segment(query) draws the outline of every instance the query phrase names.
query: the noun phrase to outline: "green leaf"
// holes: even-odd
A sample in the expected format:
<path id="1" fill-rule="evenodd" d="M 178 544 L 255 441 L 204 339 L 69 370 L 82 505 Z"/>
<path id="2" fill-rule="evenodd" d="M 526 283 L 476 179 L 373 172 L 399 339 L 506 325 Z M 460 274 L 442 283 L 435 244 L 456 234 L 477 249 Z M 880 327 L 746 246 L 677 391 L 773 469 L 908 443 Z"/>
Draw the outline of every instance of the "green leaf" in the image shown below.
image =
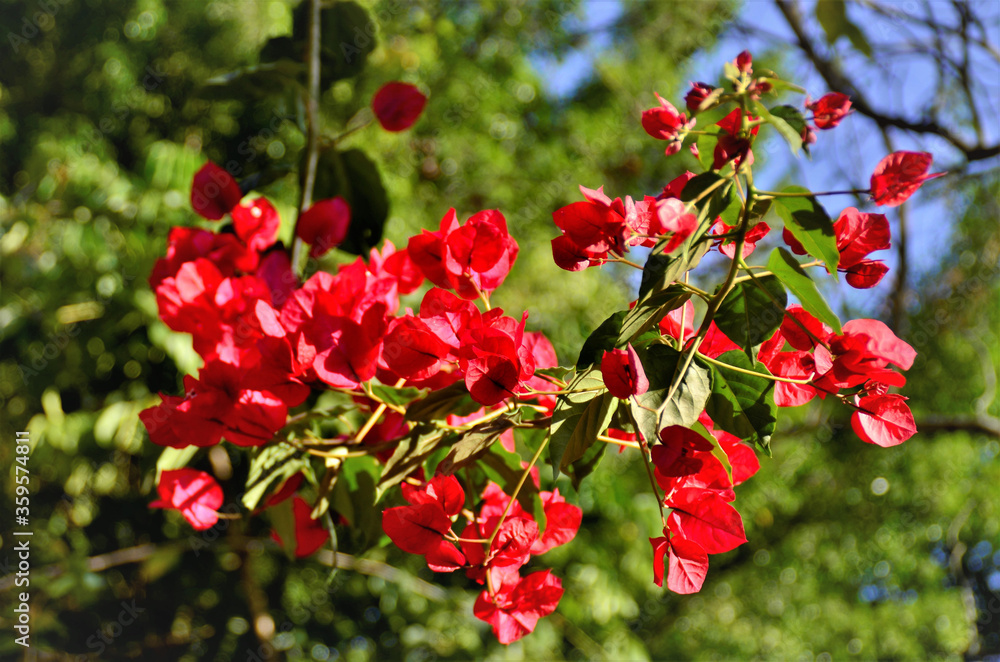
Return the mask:
<path id="1" fill-rule="evenodd" d="M 797 155 L 802 146 L 802 138 L 801 133 L 797 131 L 782 117 L 773 114 L 761 103 L 755 102 L 754 106 L 760 116 L 773 126 L 789 145 L 793 154 Z"/>
<path id="2" fill-rule="evenodd" d="M 629 311 L 619 311 L 607 318 L 586 340 L 582 348 L 576 365 L 577 369 L 582 370 L 600 361 L 604 351 L 611 351 L 617 346 L 623 323 Z"/>
<path id="3" fill-rule="evenodd" d="M 695 143 L 698 149 L 698 162 L 707 170 L 711 170 L 714 160 L 714 150 L 718 140 L 717 136 L 709 135 L 698 135 Z"/>
<path id="4" fill-rule="evenodd" d="M 766 276 L 755 280 L 768 292 L 763 291 L 753 280 L 743 281 L 736 284 L 723 301 L 714 319 L 720 330 L 736 344 L 749 350 L 770 338 L 782 322 L 787 296 L 784 288 L 778 279 L 772 276 Z"/>
<path id="5" fill-rule="evenodd" d="M 378 484 L 378 498 L 380 499 L 388 489 L 400 483 L 415 470 L 423 464 L 426 459 L 444 444 L 446 438 L 451 437 L 443 431 L 428 425 L 418 425 L 407 435 L 401 439 L 393 454 L 386 463 Z"/>
<path id="6" fill-rule="evenodd" d="M 368 56 L 378 43 L 372 30 L 375 23 L 364 9 L 354 2 L 335 2 L 321 10 L 320 18 L 321 28 L 320 60 L 321 66 L 321 83 L 324 88 L 339 80 L 355 76 L 363 70 Z M 298 5 L 293 16 L 293 35 L 294 45 L 300 55 L 300 62 L 304 59 L 308 32 L 309 2 L 303 2 Z"/>
<path id="7" fill-rule="evenodd" d="M 330 508 L 346 518 L 351 523 L 351 532 L 359 532 L 363 535 L 359 542 L 363 548 L 377 542 L 382 534 L 380 509 L 375 506 L 377 493 L 375 475 L 379 468 L 373 458 L 353 458 L 342 466 L 330 500 Z"/>
<path id="8" fill-rule="evenodd" d="M 396 387 L 372 383 L 370 389 L 371 393 L 381 402 L 391 405 L 404 406 L 415 400 L 425 392 L 420 389 L 409 387 Z"/>
<path id="9" fill-rule="evenodd" d="M 801 136 L 807 127 L 806 121 L 802 113 L 796 107 L 789 105 L 780 105 L 770 109 L 771 114 L 784 120 Z"/>
<path id="10" fill-rule="evenodd" d="M 389 202 L 377 167 L 361 150 L 353 149 L 341 152 L 331 148 L 320 153 L 313 197 L 315 201 L 342 196 L 351 208 L 351 219 L 346 240 L 337 248 L 352 254 L 366 256 L 382 239 L 384 226 L 389 210 Z M 301 170 L 304 176 L 304 165 Z"/>
<path id="11" fill-rule="evenodd" d="M 775 198 L 776 210 L 788 229 L 810 255 L 824 262 L 828 271 L 837 279 L 836 272 L 839 261 L 839 253 L 832 221 L 823 207 L 810 195 L 809 196 Z M 809 193 L 808 189 L 797 186 L 782 189 L 781 193 Z"/>
<path id="12" fill-rule="evenodd" d="M 294 499 L 286 499 L 280 503 L 270 507 L 265 511 L 272 527 L 280 539 L 283 550 L 289 559 L 295 559 L 297 540 L 295 529 L 295 521 L 293 507 Z"/>
<path id="13" fill-rule="evenodd" d="M 838 335 L 843 332 L 838 318 L 825 301 L 813 281 L 790 252 L 781 247 L 772 250 L 768 263 L 768 268 L 799 300 L 805 309 L 832 328 Z"/>
<path id="14" fill-rule="evenodd" d="M 601 443 L 592 445 L 581 458 L 569 465 L 567 473 L 570 477 L 571 483 L 574 489 L 579 491 L 582 481 L 596 469 L 597 465 L 602 458 L 609 444 Z"/>
<path id="15" fill-rule="evenodd" d="M 710 391 L 710 382 L 707 370 L 693 362 L 688 368 L 672 398 L 667 402 L 666 397 L 674 380 L 682 354 L 668 345 L 654 345 L 636 350 L 649 382 L 649 391 L 630 400 L 631 411 L 639 431 L 649 443 L 654 443 L 661 429 L 671 425 L 681 425 L 689 427 L 695 423 L 703 410 Z"/>
<path id="16" fill-rule="evenodd" d="M 666 242 L 662 241 L 652 251 L 644 267 L 640 283 L 639 298 L 640 303 L 653 293 L 663 290 L 680 279 L 684 272 L 695 268 L 709 248 L 709 242 L 699 242 L 693 234 L 669 255 L 662 253 L 661 248 Z"/>
<path id="17" fill-rule="evenodd" d="M 732 180 L 721 176 L 717 172 L 709 171 L 696 176 L 688 181 L 681 193 L 681 201 L 689 202 L 697 198 L 710 188 L 715 187 L 706 199 L 702 199 L 698 204 L 699 209 L 708 203 L 708 210 L 702 217 L 712 219 L 723 213 L 730 205 L 732 201 Z"/>
<path id="18" fill-rule="evenodd" d="M 488 451 L 495 441 L 504 433 L 514 427 L 515 419 L 503 417 L 477 426 L 461 434 L 453 444 L 447 456 L 438 464 L 437 471 L 444 474 L 451 474 L 472 462 Z M 519 419 L 519 414 L 513 415 Z"/>
<path id="19" fill-rule="evenodd" d="M 817 20 L 826 34 L 827 41 L 831 46 L 842 36 L 846 36 L 858 51 L 871 58 L 873 53 L 871 47 L 862 31 L 846 16 L 846 3 L 842 0 L 818 0 L 815 11 Z"/>
<path id="20" fill-rule="evenodd" d="M 641 335 L 650 331 L 658 331 L 657 326 L 662 318 L 666 316 L 669 312 L 682 306 L 692 297 L 691 292 L 675 284 L 660 290 L 640 301 L 628 312 L 623 321 L 615 348 L 624 348 L 627 344 L 636 342 Z"/>
<path id="21" fill-rule="evenodd" d="M 774 75 L 768 75 L 768 76 L 757 79 L 771 84 L 776 91 L 786 90 L 803 94 L 807 93 L 805 89 L 788 81 L 779 78 Z"/>
<path id="22" fill-rule="evenodd" d="M 750 227 L 756 225 L 767 213 L 771 208 L 771 199 L 755 199 L 750 214 Z M 735 227 L 739 222 L 743 210 L 741 205 L 730 205 L 720 216 L 725 224 L 731 227 Z"/>
<path id="23" fill-rule="evenodd" d="M 766 378 L 771 373 L 760 363 L 753 365 L 743 352 L 731 351 L 718 356 L 717 361 L 746 370 L 751 370 L 761 375 L 760 377 L 725 369 L 698 358 L 699 363 L 705 364 L 711 375 L 711 394 L 706 405 L 706 411 L 717 427 L 759 447 L 768 452 L 770 438 L 775 429 L 777 410 L 773 397 L 774 382 Z"/>
<path id="24" fill-rule="evenodd" d="M 305 469 L 308 465 L 308 459 L 302 456 L 297 449 L 284 442 L 259 448 L 252 460 L 246 484 L 247 490 L 244 494 L 242 500 L 245 507 L 249 510 L 255 509 L 270 486 L 278 487 L 287 479 Z"/>
<path id="25" fill-rule="evenodd" d="M 450 414 L 465 415 L 477 410 L 480 406 L 471 399 L 463 382 L 457 382 L 444 388 L 430 392 L 425 398 L 411 402 L 407 408 L 404 417 L 406 421 L 429 421 L 443 419 Z"/>
<path id="26" fill-rule="evenodd" d="M 174 470 L 182 468 L 186 466 L 200 449 L 198 446 L 191 445 L 183 448 L 176 448 L 170 447 L 164 448 L 159 457 L 156 464 L 157 482 L 161 473 L 166 470 Z"/>
<path id="27" fill-rule="evenodd" d="M 582 457 L 588 448 L 595 443 L 597 436 L 606 429 L 613 415 L 613 410 L 611 406 L 615 399 L 605 388 L 599 368 L 593 368 L 577 374 L 567 387 L 568 393 L 558 396 L 550 427 L 549 456 L 553 471 L 553 479 L 557 478 L 560 470 Z"/>

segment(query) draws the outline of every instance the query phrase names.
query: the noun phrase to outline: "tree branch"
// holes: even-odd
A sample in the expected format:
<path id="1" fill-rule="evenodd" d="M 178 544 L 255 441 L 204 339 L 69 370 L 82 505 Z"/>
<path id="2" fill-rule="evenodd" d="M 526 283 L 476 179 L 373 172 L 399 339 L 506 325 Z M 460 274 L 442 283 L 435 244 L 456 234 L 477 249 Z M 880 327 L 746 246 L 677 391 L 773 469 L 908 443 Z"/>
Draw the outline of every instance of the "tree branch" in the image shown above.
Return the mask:
<path id="1" fill-rule="evenodd" d="M 775 0 L 776 5 L 795 35 L 799 47 L 810 60 L 830 88 L 849 95 L 852 100 L 852 109 L 872 119 L 880 128 L 893 127 L 915 133 L 937 135 L 950 143 L 964 154 L 968 161 L 984 160 L 1000 154 L 1000 144 L 991 145 L 971 144 L 945 126 L 932 119 L 916 122 L 900 117 L 886 114 L 875 108 L 853 82 L 844 75 L 833 61 L 827 59 L 816 50 L 805 31 L 802 16 L 796 3 L 789 0 Z"/>

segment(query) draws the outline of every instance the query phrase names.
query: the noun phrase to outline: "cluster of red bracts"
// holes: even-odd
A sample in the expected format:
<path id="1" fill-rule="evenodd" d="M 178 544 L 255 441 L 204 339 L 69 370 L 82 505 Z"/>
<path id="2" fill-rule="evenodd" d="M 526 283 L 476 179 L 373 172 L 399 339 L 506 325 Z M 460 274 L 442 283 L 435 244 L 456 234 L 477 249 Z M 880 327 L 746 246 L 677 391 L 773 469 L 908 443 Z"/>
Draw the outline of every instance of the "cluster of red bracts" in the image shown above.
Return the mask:
<path id="1" fill-rule="evenodd" d="M 886 393 L 888 388 L 905 386 L 905 377 L 891 368 L 890 364 L 907 371 L 912 365 L 917 353 L 910 345 L 896 337 L 887 325 L 877 320 L 862 319 L 847 321 L 839 335 L 797 304 L 789 307 L 779 329 L 760 346 L 757 357 L 773 376 L 804 382 L 777 381 L 774 387 L 775 404 L 780 407 L 800 406 L 817 397 L 837 396 L 841 390 L 862 388 L 853 398 L 852 427 L 863 441 L 885 447 L 901 444 L 916 432 L 914 420 L 903 395 Z M 693 338 L 694 306 L 688 301 L 684 307 L 671 312 L 660 323 L 661 333 L 676 338 L 681 338 L 680 318 L 686 319 L 683 338 Z M 729 351 L 743 351 L 719 330 L 713 322 L 699 348 L 700 353 L 714 359 Z"/>
<path id="2" fill-rule="evenodd" d="M 573 203 L 553 212 L 554 222 L 563 234 L 552 241 L 553 257 L 558 266 L 569 271 L 578 271 L 589 267 L 603 264 L 614 256 L 620 258 L 633 246 L 653 247 L 659 237 L 670 237 L 665 252 L 673 250 L 697 229 L 697 220 L 678 199 L 658 199 L 647 196 L 641 201 L 636 202 L 631 197 L 617 198 L 613 201 L 603 192 L 603 187 L 593 190 L 579 186 L 586 201 Z"/>
<path id="3" fill-rule="evenodd" d="M 833 226 L 839 253 L 838 271 L 845 273 L 845 279 L 853 288 L 866 289 L 876 286 L 888 271 L 888 267 L 881 261 L 866 259 L 869 253 L 890 248 L 890 230 L 888 221 L 883 214 L 863 213 L 852 207 L 843 211 Z M 795 254 L 805 255 L 806 251 L 802 246 L 786 228 L 781 236 Z"/>
<path id="4" fill-rule="evenodd" d="M 177 227 L 171 232 L 166 258 L 159 260 L 151 278 L 163 321 L 173 330 L 192 334 L 194 347 L 206 363 L 197 377 L 185 377 L 185 396 L 162 395 L 163 403 L 140 414 L 154 443 L 166 446 L 212 445 L 224 438 L 244 447 L 265 444 L 285 424 L 288 409 L 300 405 L 313 388 L 354 388 L 376 376 L 389 385 L 403 379 L 416 386 L 438 388 L 463 378 L 474 400 L 491 406 L 525 389 L 536 368 L 556 365 L 550 343 L 538 334 L 524 331 L 526 313 L 519 321 L 504 315 L 500 308 L 482 314 L 471 300 L 487 296 L 503 282 L 519 251 L 499 211 L 481 211 L 461 226 L 453 209 L 446 214 L 439 231 L 411 238 L 409 248 L 397 250 L 387 241 L 381 253 L 373 250 L 367 265 L 361 258 L 332 274 L 320 271 L 299 287 L 286 252 L 274 244 L 280 222 L 274 209 L 263 197 L 240 205 L 237 191 L 207 185 L 222 170 L 211 164 L 196 175 L 192 198 L 202 213 L 231 215 L 235 234 Z M 338 199 L 318 202 L 301 216 L 298 231 L 314 241 L 313 249 L 334 235 L 343 239 L 346 202 Z M 395 317 L 401 296 L 421 286 L 425 276 L 439 286 L 426 293 L 418 315 Z"/>
<path id="5" fill-rule="evenodd" d="M 403 484 L 403 496 L 410 505 L 387 509 L 383 514 L 383 529 L 398 547 L 410 553 L 424 555 L 429 568 L 436 572 L 451 572 L 464 568 L 468 577 L 485 586 L 474 607 L 474 615 L 491 625 L 500 643 L 508 644 L 533 631 L 539 619 L 554 611 L 563 592 L 561 581 L 548 570 L 522 575 L 520 571 L 532 558 L 572 540 L 581 525 L 582 513 L 578 507 L 566 502 L 557 491 L 540 493 L 546 524 L 541 532 L 535 519 L 497 485 L 489 482 L 481 497 L 482 501 L 477 516 L 465 509 L 466 495 L 456 477 L 440 475 L 419 486 Z M 464 512 L 467 521 L 460 534 L 456 534 L 457 521 Z"/>
<path id="6" fill-rule="evenodd" d="M 704 412 L 699 420 L 715 438 L 726 455 L 731 467 L 732 476 L 713 453 L 714 445 L 700 434 L 688 428 L 673 426 L 660 430 L 660 443 L 650 448 L 657 485 L 664 491 L 663 505 L 671 509 L 662 537 L 650 539 L 654 553 L 654 582 L 661 587 L 666 573 L 667 587 L 676 593 L 689 594 L 700 590 L 707 574 L 709 562 L 708 555 L 727 552 L 746 542 L 741 516 L 731 504 L 735 497 L 733 487 L 745 481 L 758 471 L 759 463 L 753 451 L 734 436 L 721 430 L 714 430 L 711 419 Z M 664 557 L 669 558 L 665 574 Z"/>

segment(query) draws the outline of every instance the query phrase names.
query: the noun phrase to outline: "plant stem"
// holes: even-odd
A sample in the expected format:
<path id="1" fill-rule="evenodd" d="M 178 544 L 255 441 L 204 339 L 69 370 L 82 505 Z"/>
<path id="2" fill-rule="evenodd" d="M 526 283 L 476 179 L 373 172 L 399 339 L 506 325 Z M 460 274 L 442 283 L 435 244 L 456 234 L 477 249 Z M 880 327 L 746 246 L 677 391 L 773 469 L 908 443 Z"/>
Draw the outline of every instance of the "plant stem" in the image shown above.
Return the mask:
<path id="1" fill-rule="evenodd" d="M 703 354 L 699 356 L 704 361 L 731 371 L 758 377 L 772 381 L 803 385 L 807 385 L 811 383 L 811 379 L 795 379 L 782 377 L 774 375 L 767 375 L 735 366 L 710 358 Z"/>
<path id="2" fill-rule="evenodd" d="M 487 554 L 488 556 L 493 543 L 508 515 L 532 469 L 540 457 L 541 454 L 548 444 L 551 435 L 547 435 L 524 470 L 520 479 L 500 519 L 490 537 L 487 544 Z"/>
<path id="3" fill-rule="evenodd" d="M 603 435 L 599 435 L 595 438 L 602 442 L 632 448 L 641 449 L 641 445 L 639 443 L 625 440 L 617 439 Z"/>
<path id="4" fill-rule="evenodd" d="M 760 190 L 755 192 L 759 197 L 774 198 L 807 197 L 815 197 L 833 195 L 857 195 L 870 193 L 870 189 L 852 189 L 847 190 L 816 192 L 777 192 Z"/>
<path id="5" fill-rule="evenodd" d="M 299 274 L 304 244 L 297 236 L 297 226 L 303 212 L 312 205 L 318 163 L 320 128 L 319 107 L 320 85 L 320 10 L 321 0 L 309 0 L 308 70 L 306 105 L 307 137 L 306 165 L 297 218 L 293 236 L 292 269 L 294 273 Z"/>

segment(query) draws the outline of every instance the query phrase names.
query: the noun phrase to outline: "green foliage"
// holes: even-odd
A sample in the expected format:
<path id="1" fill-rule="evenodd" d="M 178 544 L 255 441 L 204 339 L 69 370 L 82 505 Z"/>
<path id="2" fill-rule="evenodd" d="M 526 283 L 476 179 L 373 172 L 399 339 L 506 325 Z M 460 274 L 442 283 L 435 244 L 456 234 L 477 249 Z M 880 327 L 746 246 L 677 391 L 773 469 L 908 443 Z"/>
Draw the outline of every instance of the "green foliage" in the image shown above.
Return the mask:
<path id="1" fill-rule="evenodd" d="M 461 577 L 434 576 L 415 558 L 393 553 L 381 543 L 377 490 L 367 470 L 343 469 L 328 502 L 365 534 L 341 550 L 365 555 L 333 573 L 315 560 L 291 563 L 270 541 L 268 522 L 224 520 L 207 532 L 192 532 L 175 514 L 149 509 L 160 450 L 149 446 L 136 415 L 161 392 L 179 393 L 182 375 L 200 366 L 187 338 L 171 333 L 157 320 L 155 299 L 144 283 L 171 227 L 195 223 L 186 201 L 192 174 L 208 158 L 228 166 L 278 203 L 288 241 L 297 183 L 291 172 L 302 157 L 302 111 L 283 74 L 298 71 L 293 30 L 293 3 L 217 0 L 211 4 L 96 1 L 59 4 L 51 26 L 0 58 L 0 398 L 0 436 L 27 429 L 32 437 L 33 633 L 39 649 L 111 659 L 248 659 L 269 657 L 253 632 L 262 608 L 279 632 L 272 645 L 292 659 L 329 647 L 350 660 L 591 657 L 623 659 L 792 657 L 959 657 L 967 645 L 963 605 L 951 571 L 931 556 L 1000 536 L 993 486 L 1000 482 L 997 442 L 979 431 L 920 435 L 898 449 L 874 449 L 859 443 L 828 407 L 794 419 L 771 434 L 777 458 L 740 490 L 750 544 L 716 559 L 702 595 L 682 599 L 651 584 L 648 537 L 658 533 L 659 517 L 638 453 L 590 446 L 558 485 L 585 509 L 587 523 L 573 544 L 550 552 L 543 561 L 566 579 L 561 611 L 507 652 L 486 641 Z M 574 8 L 560 2 L 403 5 L 386 1 L 364 7 L 378 22 L 377 35 L 364 47 L 353 30 L 341 40 L 365 52 L 369 66 L 352 80 L 324 80 L 323 115 L 327 127 L 348 127 L 383 82 L 403 77 L 424 86 L 431 100 L 423 120 L 407 136 L 359 131 L 327 153 L 366 153 L 372 203 L 361 251 L 381 232 L 394 241 L 436 224 L 450 205 L 466 215 L 485 207 L 502 209 L 522 247 L 518 266 L 494 303 L 532 302 L 531 323 L 553 338 L 564 362 L 627 295 L 616 266 L 568 277 L 550 263 L 551 211 L 577 198 L 575 185 L 604 186 L 610 195 L 655 191 L 684 167 L 644 140 L 635 120 L 655 89 L 666 95 L 685 82 L 680 63 L 711 41 L 730 13 L 728 3 L 623 4 L 623 15 L 608 29 L 613 45 L 580 90 L 565 100 L 548 98 L 527 54 L 567 52 L 585 38 L 569 27 Z M 998 364 L 997 183 L 961 187 L 947 206 L 965 212 L 940 269 L 922 285 L 905 337 L 919 352 L 907 387 L 917 416 L 1000 412 L 992 382 Z M 241 487 L 256 467 L 224 446 L 196 455 L 193 466 L 218 473 L 234 513 Z M 616 345 L 640 336 L 690 295 L 656 292 L 623 318 Z M 811 225 L 783 201 L 796 237 L 832 270 L 829 219 Z M 530 438 L 516 456 L 488 447 L 489 469 L 510 485 L 539 440 Z M 411 441 L 422 457 L 447 458 L 447 436 L 420 426 Z M 133 598 L 143 617 L 108 643 L 96 638 Z M 693 364 L 691 396 L 715 398 L 719 369 Z M 415 421 L 456 406 L 443 391 L 417 401 L 407 412 Z M 0 25 L 20 27 L 34 5 L 2 0 Z M 645 348 L 643 365 L 676 366 L 677 351 L 662 345 Z M 419 394 L 379 389 L 377 396 L 395 405 Z M 530 484 L 519 497 L 530 510 L 537 495 Z M 0 646 L 0 658 L 18 654 L 8 638 Z M 12 488 L 6 488 L 0 508 L 12 512 Z M 616 407 L 596 408 L 602 427 Z M 116 550 L 131 550 L 136 562 L 121 562 Z M 336 59 L 338 44 L 324 43 L 327 59 Z M 368 24 L 355 16 L 334 29 Z M 578 481 L 599 460 L 603 470 Z"/>

